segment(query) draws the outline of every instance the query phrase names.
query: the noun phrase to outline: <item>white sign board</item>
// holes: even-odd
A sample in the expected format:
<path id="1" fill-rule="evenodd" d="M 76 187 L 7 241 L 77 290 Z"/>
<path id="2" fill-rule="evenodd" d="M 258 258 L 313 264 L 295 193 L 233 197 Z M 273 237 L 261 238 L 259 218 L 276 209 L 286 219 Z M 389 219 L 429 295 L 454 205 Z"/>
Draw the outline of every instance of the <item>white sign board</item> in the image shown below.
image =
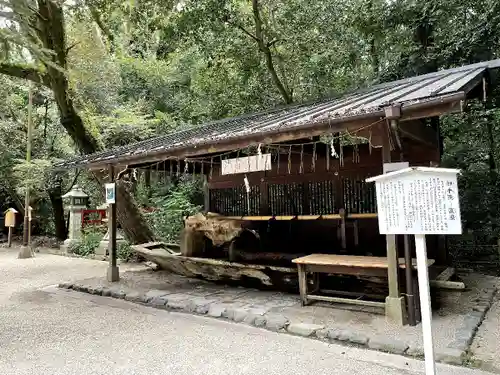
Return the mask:
<path id="1" fill-rule="evenodd" d="M 244 157 L 229 159 L 222 160 L 222 175 L 234 174 L 254 172 L 258 171 L 271 170 L 271 154 L 263 154 L 259 155 Z"/>
<path id="2" fill-rule="evenodd" d="M 438 168 L 429 168 L 425 172 L 418 170 L 422 168 L 408 168 L 413 172 L 398 174 L 403 170 L 384 175 L 399 174 L 395 176 L 376 180 L 377 208 L 378 212 L 379 230 L 381 234 L 462 234 L 457 181 L 456 173 L 441 173 Z"/>
<path id="3" fill-rule="evenodd" d="M 110 204 L 114 204 L 116 201 L 116 188 L 115 183 L 108 183 L 106 184 L 105 185 L 105 193 L 106 203 Z"/>
<path id="4" fill-rule="evenodd" d="M 410 167 L 367 179 L 367 182 L 376 182 L 377 205 L 380 234 L 415 234 L 419 293 L 421 309 L 426 375 L 432 375 L 436 373 L 432 332 L 432 318 L 425 234 L 462 234 L 457 181 L 458 170 L 440 168 L 420 167 Z"/>

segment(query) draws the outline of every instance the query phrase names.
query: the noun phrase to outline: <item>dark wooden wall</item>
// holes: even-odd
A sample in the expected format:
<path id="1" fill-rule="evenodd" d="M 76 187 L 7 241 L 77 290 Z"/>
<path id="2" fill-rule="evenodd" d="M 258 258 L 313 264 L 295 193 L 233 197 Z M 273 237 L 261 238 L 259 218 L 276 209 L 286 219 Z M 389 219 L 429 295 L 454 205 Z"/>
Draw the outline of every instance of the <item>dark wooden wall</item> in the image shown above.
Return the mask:
<path id="1" fill-rule="evenodd" d="M 325 215 L 339 213 L 339 209 L 345 209 L 347 213 L 376 213 L 376 197 L 374 184 L 364 182 L 366 178 L 382 173 L 382 148 L 371 148 L 367 145 L 343 147 L 343 166 L 338 158 L 327 157 L 327 146 L 317 143 L 315 152 L 312 145 L 305 145 L 301 156 L 301 146 L 293 146 L 289 173 L 289 145 L 280 146 L 281 153 L 278 160 L 274 150 L 271 170 L 246 174 L 251 187 L 249 208 L 244 183 L 244 174 L 220 175 L 220 163 L 214 164 L 208 181 L 210 202 L 210 211 L 229 216 Z M 340 248 L 337 232 L 339 225 L 339 220 L 326 220 L 304 221 L 293 220 L 291 221 L 251 222 L 248 226 L 259 231 L 261 238 L 260 250 L 290 252 L 288 253 L 338 252 Z M 359 245 L 354 247 L 354 231 L 351 220 L 347 226 L 347 245 L 349 253 L 360 254 L 385 255 L 385 237 L 378 233 L 377 219 L 358 220 Z M 391 154 L 392 161 L 409 161 L 411 166 L 428 166 L 432 163 L 439 163 L 439 148 L 414 143 L 408 139 L 402 139 L 402 151 L 396 149 Z M 317 156 L 313 166 L 313 153 Z M 340 154 L 338 144 L 335 153 Z"/>

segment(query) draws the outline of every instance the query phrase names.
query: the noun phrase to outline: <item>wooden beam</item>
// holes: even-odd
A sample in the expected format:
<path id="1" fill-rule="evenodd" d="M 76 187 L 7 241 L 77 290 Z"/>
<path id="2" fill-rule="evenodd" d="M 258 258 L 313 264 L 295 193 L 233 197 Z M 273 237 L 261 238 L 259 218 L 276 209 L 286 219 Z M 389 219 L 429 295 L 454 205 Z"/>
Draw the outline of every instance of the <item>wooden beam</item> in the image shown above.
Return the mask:
<path id="1" fill-rule="evenodd" d="M 451 267 L 447 267 L 444 271 L 439 274 L 436 278 L 437 281 L 448 281 L 455 273 L 455 268 Z"/>
<path id="2" fill-rule="evenodd" d="M 438 148 L 438 135 L 436 131 L 419 121 L 409 121 L 405 122 L 400 122 L 399 127 L 400 131 L 403 136 L 410 138 L 418 142 L 434 147 Z"/>
<path id="3" fill-rule="evenodd" d="M 454 101 L 440 103 L 436 105 L 432 106 L 423 106 L 417 107 L 418 104 L 415 104 L 415 108 L 413 110 L 409 110 L 407 106 L 403 107 L 402 111 L 403 111 L 402 117 L 398 120 L 401 122 L 419 119 L 428 118 L 434 117 L 449 113 L 454 113 L 461 112 L 461 107 L 460 102 L 465 99 L 465 95 L 463 95 L 462 99 L 458 99 Z"/>
<path id="4" fill-rule="evenodd" d="M 389 297 L 395 298 L 399 298 L 398 267 L 398 257 L 395 238 L 395 235 L 386 235 L 386 249 L 388 265 L 387 275 L 388 274 L 389 293 Z M 380 124 L 383 142 L 382 153 L 382 162 L 385 163 L 391 162 L 391 153 L 389 127 L 386 123 Z M 390 121 L 396 121 L 395 119 Z"/>
<path id="5" fill-rule="evenodd" d="M 386 304 L 383 302 L 367 301 L 356 299 L 351 299 L 339 297 L 322 296 L 316 295 L 307 295 L 307 300 L 325 301 L 328 302 L 338 303 L 354 305 L 365 306 L 384 308 Z"/>
<path id="6" fill-rule="evenodd" d="M 441 289 L 461 290 L 465 290 L 465 285 L 463 282 L 451 281 L 431 280 L 430 282 L 430 286 L 435 287 Z"/>

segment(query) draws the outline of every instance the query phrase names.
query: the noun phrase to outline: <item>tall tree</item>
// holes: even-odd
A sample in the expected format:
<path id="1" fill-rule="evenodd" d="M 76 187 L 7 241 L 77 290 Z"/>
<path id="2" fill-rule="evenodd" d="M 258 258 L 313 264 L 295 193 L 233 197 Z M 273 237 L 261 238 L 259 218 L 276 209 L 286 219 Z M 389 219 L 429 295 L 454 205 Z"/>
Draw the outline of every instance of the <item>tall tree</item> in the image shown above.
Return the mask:
<path id="1" fill-rule="evenodd" d="M 8 30 L 4 35 L 4 46 L 14 43 L 18 48 L 30 50 L 32 56 L 37 58 L 36 65 L 27 66 L 14 61 L 0 63 L 0 73 L 33 81 L 51 89 L 60 114 L 60 121 L 80 151 L 85 154 L 98 152 L 101 148 L 97 140 L 86 128 L 75 107 L 71 94 L 67 74 L 67 55 L 72 46 L 67 46 L 66 39 L 63 6 L 61 2 L 53 0 L 8 0 L 7 5 L 14 11 L 3 14 L 7 21 Z M 152 240 L 153 234 L 142 217 L 140 212 L 131 200 L 131 196 L 123 184 L 118 184 L 118 197 L 123 203 L 118 205 L 118 219 L 127 236 L 134 242 L 148 242 Z M 104 179 L 105 175 L 97 172 L 99 178 Z M 56 204 L 60 205 L 62 201 L 54 200 Z M 63 207 L 57 207 L 56 211 L 60 212 Z"/>

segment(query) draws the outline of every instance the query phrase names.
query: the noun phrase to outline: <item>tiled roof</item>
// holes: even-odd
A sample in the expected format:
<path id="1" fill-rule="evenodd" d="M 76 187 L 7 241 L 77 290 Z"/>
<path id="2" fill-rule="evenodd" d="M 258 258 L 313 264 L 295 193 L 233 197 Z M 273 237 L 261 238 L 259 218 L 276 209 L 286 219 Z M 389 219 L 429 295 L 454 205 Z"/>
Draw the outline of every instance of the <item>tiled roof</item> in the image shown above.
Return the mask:
<path id="1" fill-rule="evenodd" d="M 118 163 L 142 154 L 163 154 L 167 157 L 170 151 L 190 148 L 231 139 L 238 140 L 257 134 L 263 134 L 300 128 L 314 123 L 332 119 L 348 121 L 350 117 L 379 112 L 383 107 L 399 103 L 404 111 L 405 106 L 428 101 L 440 101 L 448 96 L 462 92 L 466 94 L 472 88 L 471 83 L 479 83 L 478 79 L 488 70 L 500 67 L 500 59 L 442 71 L 377 85 L 345 95 L 340 98 L 323 100 L 302 104 L 296 104 L 273 109 L 267 111 L 211 122 L 195 127 L 167 134 L 121 147 L 75 158 L 60 165 L 67 168 Z"/>

